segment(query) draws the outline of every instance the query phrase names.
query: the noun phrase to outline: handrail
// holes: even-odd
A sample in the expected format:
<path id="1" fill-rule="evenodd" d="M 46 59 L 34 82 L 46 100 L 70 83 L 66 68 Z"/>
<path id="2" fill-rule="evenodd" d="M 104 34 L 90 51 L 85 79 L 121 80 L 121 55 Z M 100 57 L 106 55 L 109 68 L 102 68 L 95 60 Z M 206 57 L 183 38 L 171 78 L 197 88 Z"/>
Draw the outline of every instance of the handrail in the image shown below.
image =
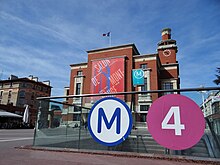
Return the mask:
<path id="1" fill-rule="evenodd" d="M 76 105 L 78 104 L 70 104 L 62 102 L 52 100 L 46 99 L 44 101 L 56 103 L 70 106 L 81 107 L 85 109 L 89 110 L 92 109 L 87 107 Z"/>
<path id="2" fill-rule="evenodd" d="M 38 97 L 37 100 L 56 99 L 63 98 L 75 98 L 73 97 L 77 98 L 84 97 L 101 96 L 105 96 L 120 95 L 135 94 L 139 94 L 156 93 L 173 92 L 182 92 L 199 91 L 197 92 L 202 91 L 219 90 L 220 90 L 220 87 L 201 87 L 199 88 L 190 88 L 174 89 L 160 90 L 156 90 L 140 91 L 135 91 L 125 92 L 109 93 L 105 93 L 99 94 L 101 93 L 91 94 L 86 94 L 76 95 L 60 96 L 44 97 Z"/>

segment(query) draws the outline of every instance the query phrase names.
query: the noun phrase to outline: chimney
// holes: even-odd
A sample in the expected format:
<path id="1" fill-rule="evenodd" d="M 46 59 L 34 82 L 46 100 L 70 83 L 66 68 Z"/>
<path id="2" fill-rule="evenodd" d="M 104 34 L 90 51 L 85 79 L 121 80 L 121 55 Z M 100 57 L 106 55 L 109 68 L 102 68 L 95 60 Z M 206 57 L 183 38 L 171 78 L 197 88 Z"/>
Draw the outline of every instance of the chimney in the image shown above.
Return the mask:
<path id="1" fill-rule="evenodd" d="M 163 40 L 167 40 L 171 39 L 171 29 L 170 28 L 166 28 L 161 31 L 162 39 Z"/>
<path id="2" fill-rule="evenodd" d="M 38 82 L 38 77 L 33 77 L 33 80 L 37 82 Z"/>
<path id="3" fill-rule="evenodd" d="M 9 75 L 11 76 L 7 79 L 10 80 L 14 80 L 18 79 L 18 76 L 13 75 Z"/>
<path id="4" fill-rule="evenodd" d="M 29 74 L 28 79 L 33 80 L 33 75 L 30 75 Z"/>
<path id="5" fill-rule="evenodd" d="M 47 85 L 50 86 L 50 81 L 48 79 L 47 81 L 43 81 L 42 83 Z"/>

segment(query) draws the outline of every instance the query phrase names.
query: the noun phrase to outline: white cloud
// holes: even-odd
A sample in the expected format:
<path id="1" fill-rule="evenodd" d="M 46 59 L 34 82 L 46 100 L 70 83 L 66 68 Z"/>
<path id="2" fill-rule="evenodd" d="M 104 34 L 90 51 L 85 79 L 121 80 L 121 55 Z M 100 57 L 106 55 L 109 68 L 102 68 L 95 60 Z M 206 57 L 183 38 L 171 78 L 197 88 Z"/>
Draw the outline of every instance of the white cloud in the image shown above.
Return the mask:
<path id="1" fill-rule="evenodd" d="M 166 2 L 157 1 L 153 2 L 144 0 L 140 1 L 135 1 L 113 0 L 106 2 L 100 0 L 95 3 L 91 1 L 55 1 L 51 2 L 47 1 L 27 1 L 20 1 L 16 2 L 6 1 L 1 5 L 0 18 L 0 22 L 1 26 L 0 31 L 0 71 L 3 67 L 4 74 L 17 74 L 21 76 L 27 76 L 30 74 L 35 74 L 43 79 L 50 79 L 54 88 L 54 94 L 63 95 L 62 87 L 69 85 L 69 79 L 70 69 L 69 65 L 73 63 L 87 62 L 87 50 L 108 46 L 107 39 L 102 37 L 102 33 L 112 31 L 112 44 L 117 45 L 129 43 L 135 43 L 141 53 L 156 53 L 157 43 L 161 38 L 160 34 L 160 30 L 165 27 L 172 27 L 172 33 L 177 42 L 179 49 L 177 56 L 180 66 L 180 74 L 182 87 L 195 87 L 202 84 L 211 86 L 214 77 L 215 67 L 220 66 L 219 61 L 219 44 L 220 34 L 218 29 L 219 25 L 219 12 L 218 8 L 210 3 L 197 1 L 193 2 L 179 2 L 174 1 Z"/>

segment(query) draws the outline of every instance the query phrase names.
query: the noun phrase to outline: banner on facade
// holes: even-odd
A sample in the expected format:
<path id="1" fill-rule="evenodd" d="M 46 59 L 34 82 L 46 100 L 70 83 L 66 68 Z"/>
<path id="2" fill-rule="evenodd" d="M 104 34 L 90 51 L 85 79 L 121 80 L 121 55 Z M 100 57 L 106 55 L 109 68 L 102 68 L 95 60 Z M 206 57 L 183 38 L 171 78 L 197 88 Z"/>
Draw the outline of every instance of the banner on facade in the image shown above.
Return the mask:
<path id="1" fill-rule="evenodd" d="M 124 57 L 118 57 L 116 58 L 111 58 L 96 60 L 92 61 L 92 67 L 91 86 L 91 94 L 104 93 L 109 93 L 124 92 Z"/>

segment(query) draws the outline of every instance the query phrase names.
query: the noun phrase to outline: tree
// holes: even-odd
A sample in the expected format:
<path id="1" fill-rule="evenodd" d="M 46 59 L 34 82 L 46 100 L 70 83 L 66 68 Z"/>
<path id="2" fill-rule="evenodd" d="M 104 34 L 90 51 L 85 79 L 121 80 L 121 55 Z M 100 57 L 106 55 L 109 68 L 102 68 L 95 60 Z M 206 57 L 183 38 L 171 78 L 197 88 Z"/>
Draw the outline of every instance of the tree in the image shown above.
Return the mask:
<path id="1" fill-rule="evenodd" d="M 217 79 L 213 80 L 214 83 L 218 85 L 220 84 L 220 68 L 219 66 L 216 70 L 217 74 L 215 74 L 216 78 Z"/>

